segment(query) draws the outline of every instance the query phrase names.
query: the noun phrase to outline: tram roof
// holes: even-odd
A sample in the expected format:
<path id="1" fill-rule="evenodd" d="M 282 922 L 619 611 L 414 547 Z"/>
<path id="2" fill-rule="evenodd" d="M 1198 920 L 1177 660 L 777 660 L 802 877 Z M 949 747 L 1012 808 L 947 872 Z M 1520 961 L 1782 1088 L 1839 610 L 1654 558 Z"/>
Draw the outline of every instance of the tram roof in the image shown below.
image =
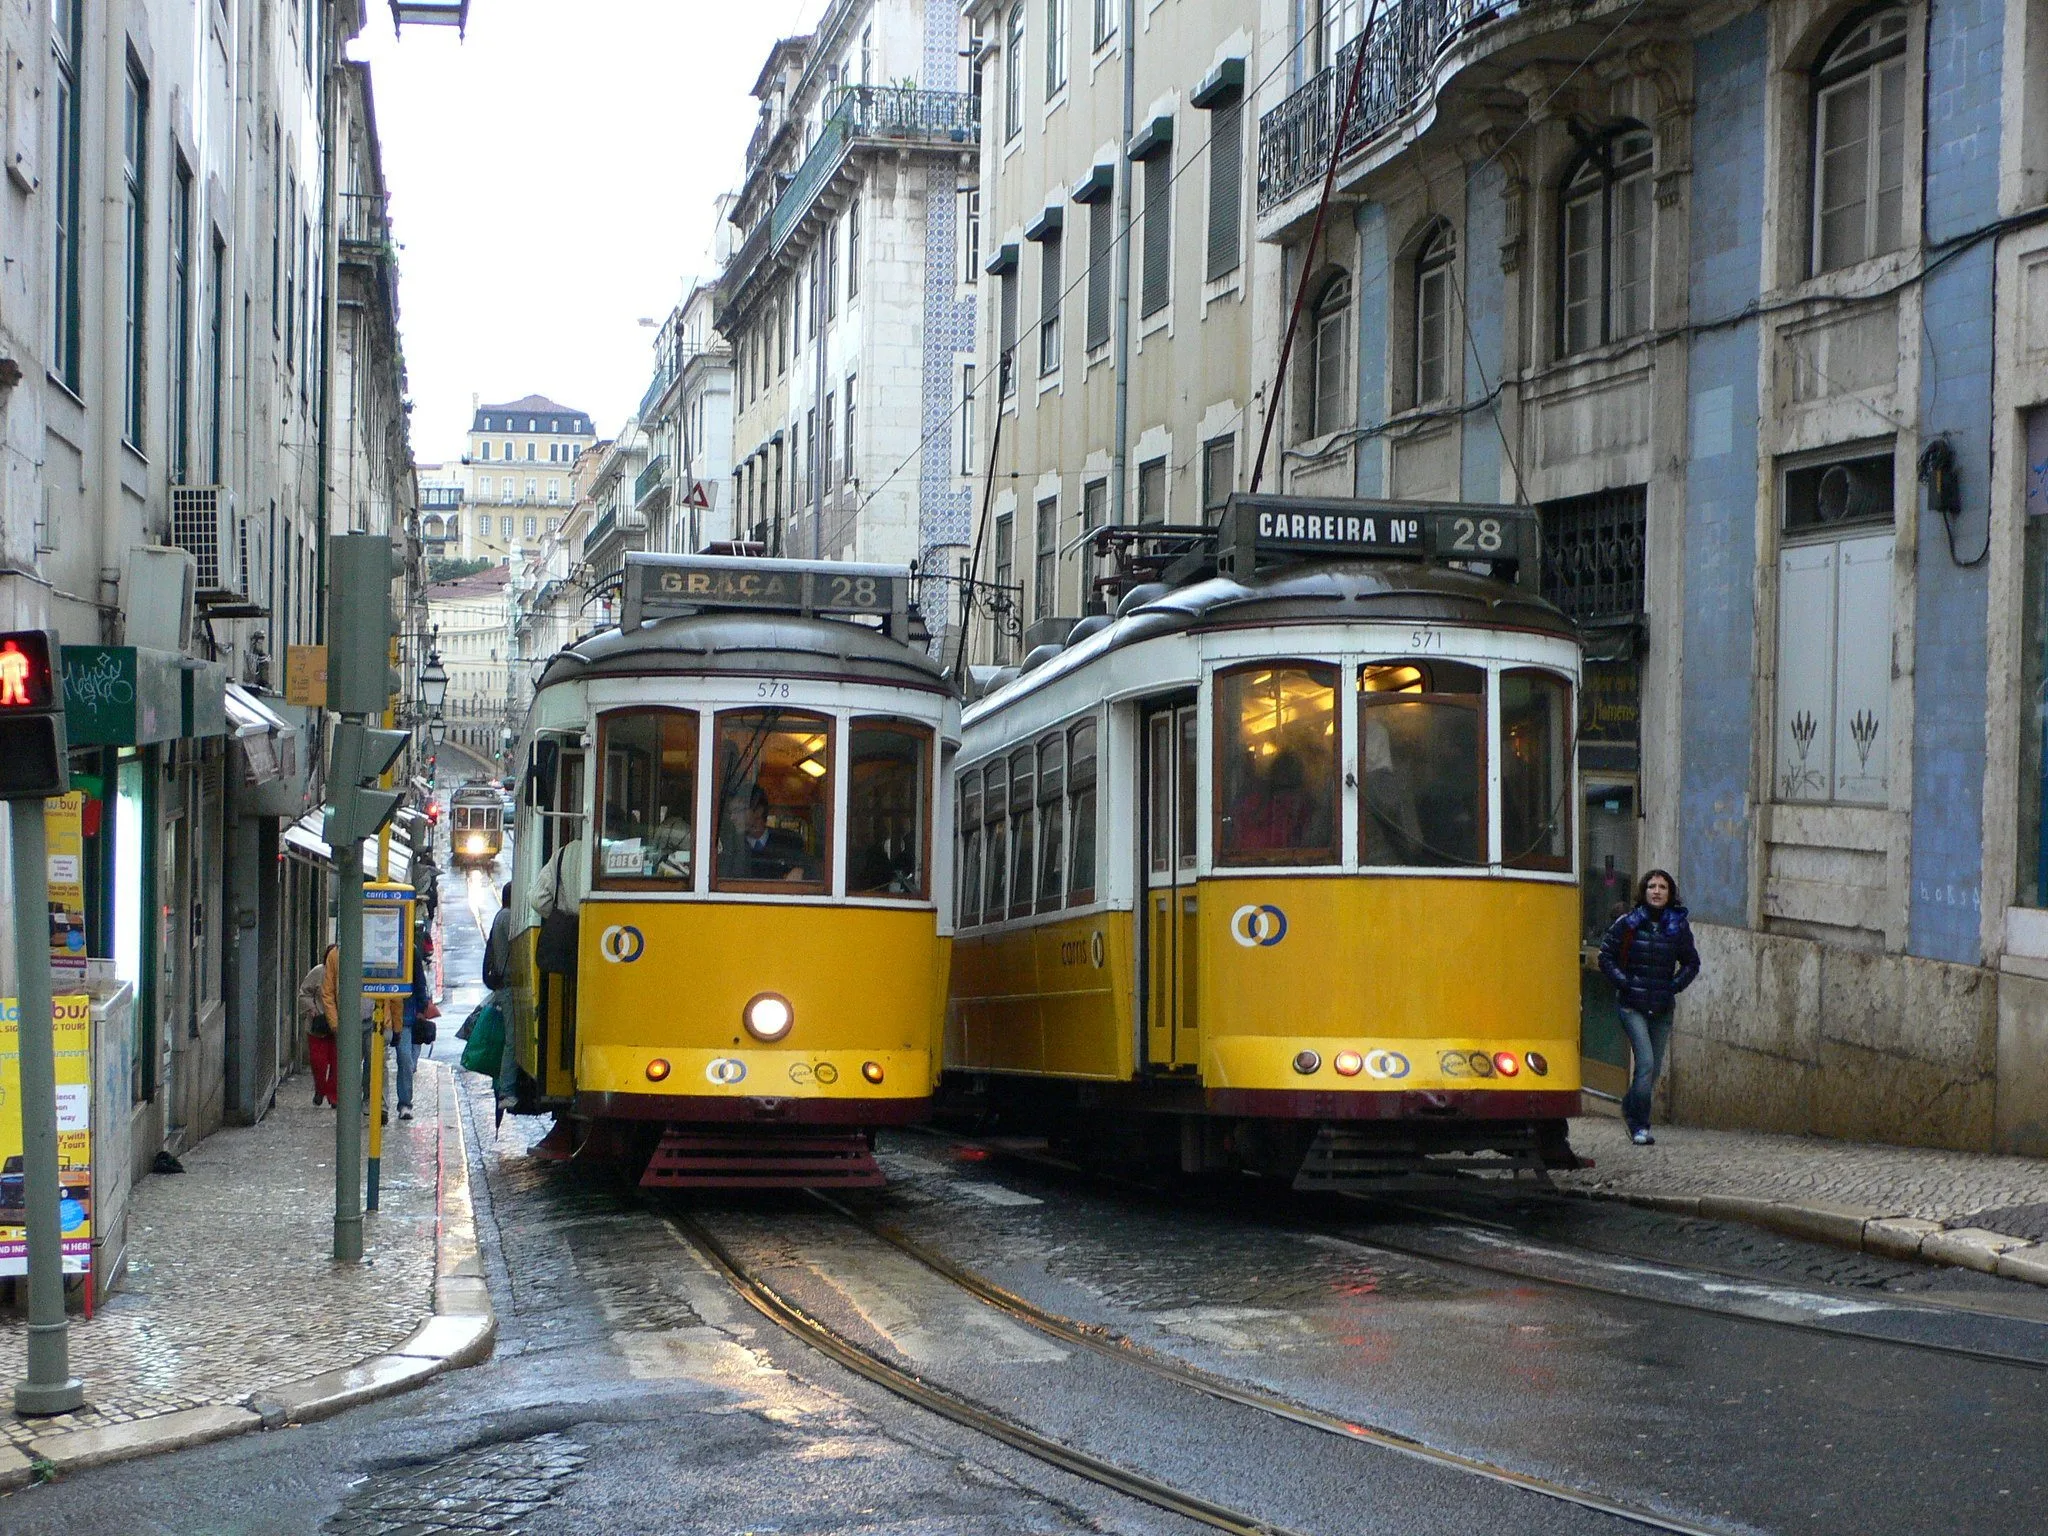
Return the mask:
<path id="1" fill-rule="evenodd" d="M 844 620 L 737 611 L 712 611 L 661 619 L 629 629 L 608 629 L 559 651 L 544 670 L 539 687 L 596 677 L 738 673 L 812 677 L 836 681 L 875 683 L 946 693 L 954 691 L 937 662 L 923 652 L 864 625 Z"/>
<path id="2" fill-rule="evenodd" d="M 1218 575 L 1176 588 L 1159 588 L 1155 595 L 1130 603 L 1106 626 L 995 689 L 982 703 L 997 706 L 1015 701 L 1113 651 L 1165 635 L 1239 628 L 1344 623 L 1426 623 L 1458 627 L 1511 630 L 1578 639 L 1576 624 L 1557 607 L 1519 586 L 1458 569 L 1393 560 L 1350 560 L 1291 565 L 1255 573 L 1244 579 Z"/>

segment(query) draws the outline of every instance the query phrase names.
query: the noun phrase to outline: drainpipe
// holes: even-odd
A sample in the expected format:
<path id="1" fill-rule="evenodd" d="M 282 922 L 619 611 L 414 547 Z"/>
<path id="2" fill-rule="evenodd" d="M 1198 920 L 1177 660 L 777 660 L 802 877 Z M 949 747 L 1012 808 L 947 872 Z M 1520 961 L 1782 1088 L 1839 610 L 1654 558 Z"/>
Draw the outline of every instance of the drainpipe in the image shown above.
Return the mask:
<path id="1" fill-rule="evenodd" d="M 1114 413 L 1110 523 L 1120 525 L 1126 522 L 1126 474 L 1129 434 L 1130 289 L 1133 170 L 1127 151 L 1134 129 L 1136 0 L 1122 0 L 1120 53 L 1122 68 L 1121 127 L 1118 145 L 1114 345 Z"/>
<path id="2" fill-rule="evenodd" d="M 122 442 L 125 411 L 124 323 L 125 309 L 125 196 L 121 186 L 123 103 L 128 77 L 125 28 L 107 27 L 102 65 L 105 87 L 98 95 L 105 108 L 100 163 L 104 169 L 99 207 L 101 219 L 102 279 L 99 299 L 101 380 L 93 415 L 99 425 L 100 560 L 97 592 L 102 642 L 110 644 L 126 636 L 120 632 L 123 557 L 129 535 L 125 520 L 127 501 L 122 492 Z M 83 350 L 86 328 L 81 315 L 81 387 L 90 399 L 91 381 Z M 148 512 L 145 500 L 142 536 L 149 537 Z"/>
<path id="3" fill-rule="evenodd" d="M 811 559 L 822 559 L 822 518 L 826 461 L 825 454 L 827 367 L 826 350 L 829 339 L 830 319 L 826 303 L 827 289 L 831 279 L 826 243 L 836 237 L 830 217 L 821 222 L 816 261 L 818 281 L 814 296 L 814 314 L 818 330 L 813 419 L 810 448 L 815 469 L 812 488 L 813 516 Z"/>
<path id="4" fill-rule="evenodd" d="M 331 376 L 333 365 L 333 336 L 338 317 L 335 231 L 338 209 L 335 140 L 337 125 L 338 69 L 331 67 L 323 71 L 321 111 L 322 129 L 322 199 L 321 244 L 322 297 L 316 390 L 316 593 L 321 595 L 314 605 L 316 645 L 326 643 L 327 539 L 329 532 L 329 492 L 331 443 Z"/>

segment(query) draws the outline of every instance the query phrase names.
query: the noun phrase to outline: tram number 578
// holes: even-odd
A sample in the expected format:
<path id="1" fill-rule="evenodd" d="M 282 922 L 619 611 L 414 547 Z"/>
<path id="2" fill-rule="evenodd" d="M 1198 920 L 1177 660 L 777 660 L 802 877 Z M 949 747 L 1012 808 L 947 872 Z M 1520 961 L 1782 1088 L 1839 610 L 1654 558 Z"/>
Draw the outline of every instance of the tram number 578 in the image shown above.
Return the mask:
<path id="1" fill-rule="evenodd" d="M 788 682 L 774 679 L 761 680 L 757 685 L 757 699 L 787 700 L 790 696 L 790 686 Z"/>

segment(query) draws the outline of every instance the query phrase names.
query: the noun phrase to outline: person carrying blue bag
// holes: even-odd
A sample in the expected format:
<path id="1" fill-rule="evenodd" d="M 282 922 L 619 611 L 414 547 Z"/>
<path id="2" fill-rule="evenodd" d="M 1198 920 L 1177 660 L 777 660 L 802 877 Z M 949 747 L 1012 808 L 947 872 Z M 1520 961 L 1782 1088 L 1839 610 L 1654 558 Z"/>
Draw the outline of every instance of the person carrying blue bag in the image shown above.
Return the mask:
<path id="1" fill-rule="evenodd" d="M 1599 951 L 1601 972 L 1615 985 L 1620 1020 L 1631 1046 L 1632 1080 L 1622 1102 L 1624 1120 L 1635 1145 L 1654 1145 L 1650 1124 L 1652 1095 L 1667 1058 L 1675 998 L 1699 976 L 1701 962 L 1675 880 L 1667 871 L 1652 868 L 1640 880 L 1635 907 L 1613 921 Z"/>

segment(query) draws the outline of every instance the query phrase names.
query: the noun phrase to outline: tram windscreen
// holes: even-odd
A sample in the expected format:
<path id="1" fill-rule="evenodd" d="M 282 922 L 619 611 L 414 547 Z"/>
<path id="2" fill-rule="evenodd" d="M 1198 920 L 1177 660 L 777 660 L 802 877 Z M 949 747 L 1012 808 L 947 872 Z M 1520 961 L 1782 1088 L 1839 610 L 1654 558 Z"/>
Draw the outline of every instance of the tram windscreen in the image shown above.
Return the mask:
<path id="1" fill-rule="evenodd" d="M 1223 865 L 1314 864 L 1337 862 L 1337 796 L 1336 669 L 1327 665 L 1295 664 L 1249 666 L 1219 675 L 1215 684 L 1221 789 L 1216 862 Z"/>
<path id="2" fill-rule="evenodd" d="M 1572 759 L 1575 751 L 1571 685 L 1563 677 L 1539 671 L 1521 670 L 1504 673 L 1501 679 L 1501 779 L 1502 859 L 1510 867 L 1562 870 L 1571 868 Z"/>
<path id="3" fill-rule="evenodd" d="M 715 884 L 722 888 L 773 887 L 822 892 L 830 884 L 831 722 L 825 717 L 775 709 L 724 712 L 718 718 L 717 779 L 719 826 Z"/>
<path id="4" fill-rule="evenodd" d="M 685 886 L 693 879 L 699 718 L 693 711 L 643 710 L 604 716 L 601 722 L 603 775 L 597 883 L 654 881 Z"/>
<path id="5" fill-rule="evenodd" d="M 923 728 L 890 721 L 855 719 L 851 725 L 849 765 L 846 891 L 848 895 L 923 899 L 927 891 L 924 818 L 930 800 L 930 733 Z"/>
<path id="6" fill-rule="evenodd" d="M 1470 665 L 1417 659 L 1369 663 L 1360 669 L 1361 861 L 1366 866 L 1451 867 L 1479 865 L 1486 861 L 1485 672 Z"/>

